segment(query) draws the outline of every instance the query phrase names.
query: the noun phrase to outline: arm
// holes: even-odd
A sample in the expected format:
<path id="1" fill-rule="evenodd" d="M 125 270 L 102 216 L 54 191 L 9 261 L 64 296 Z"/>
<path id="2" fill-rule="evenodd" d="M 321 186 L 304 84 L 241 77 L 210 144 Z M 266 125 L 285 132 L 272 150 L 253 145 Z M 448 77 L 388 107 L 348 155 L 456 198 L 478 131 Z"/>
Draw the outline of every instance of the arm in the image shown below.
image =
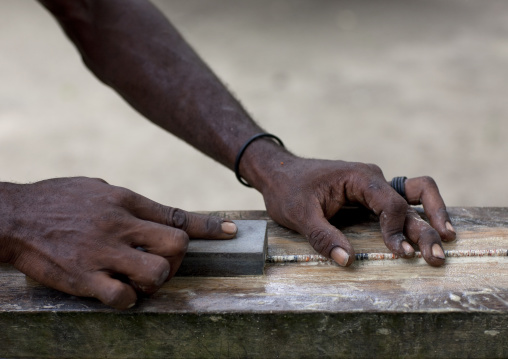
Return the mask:
<path id="1" fill-rule="evenodd" d="M 43 4 L 50 10 L 79 51 L 85 64 L 100 80 L 114 89 L 133 107 L 151 121 L 182 139 L 229 168 L 233 167 L 234 158 L 238 150 L 251 135 L 263 131 L 251 119 L 245 111 L 163 15 L 147 0 L 81 0 L 77 1 L 41 0 Z"/>
<path id="2" fill-rule="evenodd" d="M 86 64 L 97 77 L 113 88 L 144 116 L 229 168 L 233 168 L 235 156 L 247 139 L 262 131 L 163 15 L 147 0 L 94 0 L 69 2 L 61 0 L 40 0 L 54 15 L 80 52 Z M 456 238 L 445 207 L 434 181 L 427 177 L 411 179 L 406 182 L 407 202 L 388 185 L 378 166 L 338 161 L 314 160 L 299 158 L 267 139 L 259 139 L 250 145 L 240 162 L 240 173 L 249 183 L 263 194 L 268 211 L 274 220 L 305 235 L 318 252 L 335 260 L 342 265 L 350 265 L 354 258 L 353 248 L 341 232 L 327 222 L 344 204 L 360 204 L 374 211 L 379 217 L 385 243 L 393 252 L 403 257 L 411 257 L 414 253 L 413 246 L 419 246 L 426 261 L 432 265 L 441 265 L 445 261 L 440 239 L 449 240 Z M 423 204 L 432 226 L 420 220 L 409 204 Z"/>

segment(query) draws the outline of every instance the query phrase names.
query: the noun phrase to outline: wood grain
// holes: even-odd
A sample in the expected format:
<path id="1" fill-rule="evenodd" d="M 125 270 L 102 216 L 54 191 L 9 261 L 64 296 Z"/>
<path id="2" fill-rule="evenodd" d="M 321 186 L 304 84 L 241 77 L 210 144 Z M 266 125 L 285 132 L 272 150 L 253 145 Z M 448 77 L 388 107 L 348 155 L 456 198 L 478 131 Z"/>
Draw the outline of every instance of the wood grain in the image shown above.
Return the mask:
<path id="1" fill-rule="evenodd" d="M 342 268 L 330 263 L 307 263 L 267 264 L 264 276 L 224 277 L 179 277 L 172 280 L 151 297 L 141 299 L 136 307 L 126 312 L 115 311 L 92 299 L 73 297 L 42 286 L 6 265 L 0 266 L 0 357 L 236 357 L 422 357 L 508 357 L 508 256 L 449 258 L 441 269 L 430 267 L 422 259 L 378 261 L 357 261 L 349 268 Z M 455 250 L 508 248 L 508 208 L 450 208 L 453 223 L 458 233 L 457 241 L 444 244 L 445 249 Z M 363 211 L 348 208 L 341 217 L 332 220 L 349 238 L 357 252 L 388 252 L 383 243 L 376 218 Z M 268 219 L 269 255 L 315 254 L 303 236 L 274 224 L 263 211 L 230 211 L 213 213 L 229 219 Z"/>

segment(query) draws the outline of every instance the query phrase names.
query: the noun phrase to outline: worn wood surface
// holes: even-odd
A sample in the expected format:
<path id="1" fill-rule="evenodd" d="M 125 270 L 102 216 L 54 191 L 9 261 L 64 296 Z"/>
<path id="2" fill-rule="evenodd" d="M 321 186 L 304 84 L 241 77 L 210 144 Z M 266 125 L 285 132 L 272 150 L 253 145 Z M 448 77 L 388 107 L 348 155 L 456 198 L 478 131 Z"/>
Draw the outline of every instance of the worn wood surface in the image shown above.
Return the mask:
<path id="1" fill-rule="evenodd" d="M 264 276 L 236 277 L 176 277 L 152 297 L 143 299 L 131 310 L 120 312 L 107 308 L 96 300 L 73 297 L 41 286 L 8 266 L 0 266 L 0 357 L 218 357 L 485 357 L 508 357 L 508 256 L 447 258 L 447 263 L 441 268 L 430 267 L 421 259 L 404 260 L 358 261 L 347 270 L 330 263 L 305 263 L 267 264 Z M 452 221 L 458 233 L 457 241 L 444 244 L 445 250 L 508 249 L 508 208 L 451 208 Z M 351 209 L 341 212 L 340 218 L 331 220 L 348 236 L 357 252 L 373 253 L 388 252 L 382 241 L 377 220 L 367 212 Z M 214 213 L 230 219 L 268 219 L 268 255 L 315 254 L 306 240 L 299 235 L 274 223 L 261 210 Z"/>

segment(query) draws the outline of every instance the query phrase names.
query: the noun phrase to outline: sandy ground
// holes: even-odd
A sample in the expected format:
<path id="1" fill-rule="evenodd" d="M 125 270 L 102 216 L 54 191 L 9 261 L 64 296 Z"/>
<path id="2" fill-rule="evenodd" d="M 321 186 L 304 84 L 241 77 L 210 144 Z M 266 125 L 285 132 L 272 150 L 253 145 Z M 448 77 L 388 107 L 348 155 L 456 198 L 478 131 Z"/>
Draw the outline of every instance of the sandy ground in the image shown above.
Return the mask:
<path id="1" fill-rule="evenodd" d="M 281 137 L 290 149 L 303 156 L 377 163 L 388 177 L 430 175 L 435 178 L 448 205 L 487 206 L 508 206 L 508 194 L 505 187 L 508 170 L 505 158 L 508 152 L 508 2 L 504 0 L 337 1 L 315 0 L 202 1 L 195 0 L 159 1 L 155 2 L 167 14 L 193 46 L 225 82 L 262 126 Z M 258 193 L 239 184 L 231 172 L 145 120 L 90 74 L 51 16 L 34 0 L 2 0 L 0 8 L 0 180 L 27 182 L 53 177 L 82 175 L 101 177 L 111 183 L 127 187 L 160 202 L 192 210 L 264 209 L 263 201 Z"/>

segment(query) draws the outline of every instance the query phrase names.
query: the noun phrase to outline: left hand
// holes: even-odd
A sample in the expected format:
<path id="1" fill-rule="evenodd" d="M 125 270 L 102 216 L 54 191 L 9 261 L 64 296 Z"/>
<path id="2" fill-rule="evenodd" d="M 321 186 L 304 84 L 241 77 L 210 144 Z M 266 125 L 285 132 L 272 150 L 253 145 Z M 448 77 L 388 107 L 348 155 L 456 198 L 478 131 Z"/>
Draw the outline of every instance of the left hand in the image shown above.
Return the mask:
<path id="1" fill-rule="evenodd" d="M 328 222 L 345 204 L 359 204 L 373 211 L 380 219 L 381 230 L 385 244 L 396 255 L 407 259 L 415 255 L 412 244 L 419 247 L 426 262 L 433 266 L 441 266 L 445 261 L 441 240 L 447 241 L 454 240 L 456 235 L 436 184 L 430 177 L 420 177 L 407 180 L 405 186 L 407 201 L 398 194 L 387 182 L 377 165 L 337 161 L 306 159 L 294 157 L 272 172 L 270 182 L 264 184 L 260 189 L 264 197 L 268 213 L 278 223 L 305 235 L 315 250 L 326 257 L 330 257 L 343 266 L 350 266 L 355 259 L 353 247 L 342 232 Z M 409 204 L 422 204 L 431 224 L 422 220 L 418 214 Z"/>
<path id="2" fill-rule="evenodd" d="M 83 177 L 50 179 L 30 184 L 0 183 L 0 262 L 8 262 L 25 274 L 45 285 L 72 295 L 97 298 L 106 304 L 118 309 L 127 309 L 134 305 L 139 293 L 152 294 L 175 274 L 185 255 L 190 237 L 213 239 L 232 239 L 236 232 L 236 225 L 220 218 L 193 213 L 160 204 L 127 189 L 110 185 L 103 180 Z M 140 246 L 144 251 L 137 250 Z"/>

